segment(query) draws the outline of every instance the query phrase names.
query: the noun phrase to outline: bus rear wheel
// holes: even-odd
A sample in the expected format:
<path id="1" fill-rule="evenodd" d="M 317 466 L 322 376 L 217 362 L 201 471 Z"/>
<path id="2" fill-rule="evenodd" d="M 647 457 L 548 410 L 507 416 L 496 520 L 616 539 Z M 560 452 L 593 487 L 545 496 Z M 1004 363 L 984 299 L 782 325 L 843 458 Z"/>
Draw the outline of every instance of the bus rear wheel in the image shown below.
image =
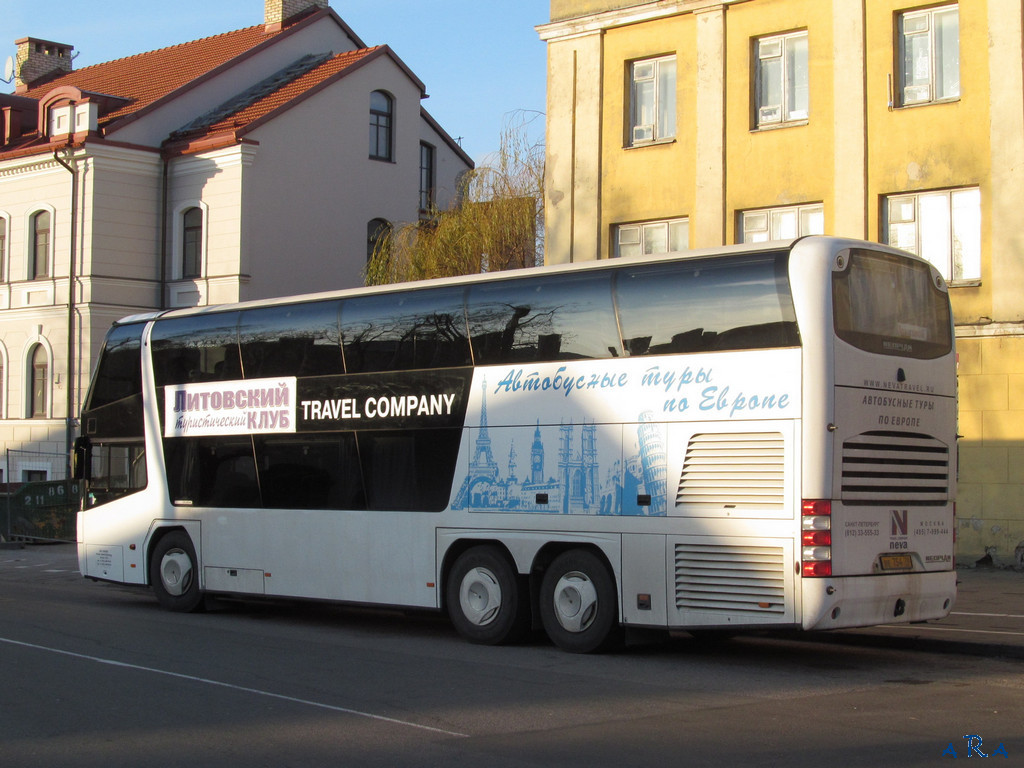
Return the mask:
<path id="1" fill-rule="evenodd" d="M 495 546 L 476 546 L 459 555 L 446 580 L 446 602 L 450 618 L 457 631 L 470 642 L 491 645 L 515 642 L 521 638 L 529 628 L 530 622 L 528 595 L 511 561 Z"/>
<path id="2" fill-rule="evenodd" d="M 165 609 L 177 612 L 192 612 L 202 608 L 204 597 L 199 587 L 199 578 L 195 550 L 190 537 L 184 531 L 172 531 L 161 538 L 153 550 L 150 562 L 150 580 L 158 600 Z"/>
<path id="3" fill-rule="evenodd" d="M 544 574 L 540 592 L 540 616 L 545 630 L 552 642 L 565 651 L 576 653 L 587 653 L 612 649 L 621 642 L 622 634 L 618 625 L 617 592 L 612 574 L 600 557 L 587 550 L 578 549 L 567 551 L 556 557 Z"/>

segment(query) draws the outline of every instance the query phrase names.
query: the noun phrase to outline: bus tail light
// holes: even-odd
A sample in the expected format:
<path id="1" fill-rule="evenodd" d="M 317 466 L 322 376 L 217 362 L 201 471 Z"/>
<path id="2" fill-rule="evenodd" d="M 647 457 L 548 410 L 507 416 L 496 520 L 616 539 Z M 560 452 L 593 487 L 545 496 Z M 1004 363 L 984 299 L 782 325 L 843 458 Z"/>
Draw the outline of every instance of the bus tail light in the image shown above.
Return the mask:
<path id="1" fill-rule="evenodd" d="M 831 548 L 831 500 L 804 500 L 802 504 L 801 529 L 801 572 L 804 577 L 827 577 L 832 575 Z"/>

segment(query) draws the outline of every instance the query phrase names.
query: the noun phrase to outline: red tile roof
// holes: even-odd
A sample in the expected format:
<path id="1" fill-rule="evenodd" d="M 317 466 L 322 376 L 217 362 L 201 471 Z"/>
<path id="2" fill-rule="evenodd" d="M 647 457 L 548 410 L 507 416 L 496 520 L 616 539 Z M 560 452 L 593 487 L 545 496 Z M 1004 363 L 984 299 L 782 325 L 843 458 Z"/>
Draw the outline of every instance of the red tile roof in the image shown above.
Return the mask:
<path id="1" fill-rule="evenodd" d="M 272 116 L 315 93 L 323 87 L 381 55 L 391 53 L 387 45 L 339 53 L 313 69 L 211 124 L 174 136 L 166 147 L 173 153 L 182 153 L 199 148 L 208 148 L 213 144 L 225 144 L 237 142 L 247 133 Z"/>
<path id="2" fill-rule="evenodd" d="M 99 129 L 109 129 L 120 121 L 131 121 L 154 105 L 198 83 L 247 53 L 325 13 L 330 14 L 357 46 L 363 44 L 352 30 L 329 9 L 298 17 L 282 29 L 268 32 L 263 24 L 83 68 L 48 79 L 18 95 L 39 102 L 59 88 L 76 88 L 83 92 L 115 97 L 108 100 L 110 111 L 100 116 Z M 245 134 L 285 109 L 289 108 L 357 68 L 383 55 L 389 56 L 424 94 L 425 86 L 387 45 L 344 52 L 333 56 L 309 71 L 201 127 L 171 135 L 161 148 L 171 154 L 185 154 L 244 141 Z M 37 132 L 30 132 L 0 147 L 0 158 L 35 154 L 68 144 L 66 136 L 53 141 Z M 424 113 L 439 133 L 461 154 L 462 150 Z"/>
<path id="3" fill-rule="evenodd" d="M 52 90 L 64 86 L 74 86 L 83 90 L 122 97 L 130 100 L 124 106 L 104 116 L 101 120 L 102 126 L 135 113 L 223 65 L 238 56 L 281 33 L 266 33 L 263 24 L 251 27 L 87 67 L 61 75 L 29 89 L 20 95 L 39 100 Z"/>
<path id="4" fill-rule="evenodd" d="M 78 69 L 46 79 L 18 94 L 19 100 L 23 98 L 39 101 L 60 88 L 77 88 L 84 92 L 118 97 L 110 102 L 112 110 L 100 115 L 99 127 L 102 131 L 122 121 L 131 121 L 158 103 L 214 75 L 223 67 L 230 66 L 235 60 L 283 35 L 287 35 L 326 14 L 332 16 L 355 43 L 361 44 L 358 38 L 333 12 L 328 9 L 315 11 L 296 18 L 282 28 L 269 32 L 262 24 Z M 68 142 L 65 136 L 52 142 L 38 131 L 30 130 L 23 135 L 12 139 L 8 136 L 6 146 L 0 146 L 0 158 L 37 153 Z M 7 102 L 16 97 L 6 96 Z"/>

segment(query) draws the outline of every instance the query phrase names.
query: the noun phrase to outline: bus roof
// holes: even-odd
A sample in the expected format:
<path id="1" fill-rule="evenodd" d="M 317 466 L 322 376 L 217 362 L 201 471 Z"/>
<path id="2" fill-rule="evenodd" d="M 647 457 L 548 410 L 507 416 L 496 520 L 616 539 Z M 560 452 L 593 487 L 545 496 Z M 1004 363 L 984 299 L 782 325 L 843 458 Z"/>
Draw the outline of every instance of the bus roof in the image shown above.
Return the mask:
<path id="1" fill-rule="evenodd" d="M 772 251 L 791 250 L 798 242 L 826 240 L 842 247 L 870 245 L 893 253 L 903 253 L 888 246 L 851 239 L 822 236 L 810 236 L 793 239 L 730 245 L 664 254 L 592 260 L 588 261 L 429 279 L 418 281 L 368 286 L 245 301 L 234 303 L 168 309 L 136 314 L 122 318 L 113 324 L 118 325 L 150 321 L 155 319 L 198 315 L 362 296 L 422 290 L 439 287 L 465 285 L 609 268 L 627 265 L 681 261 L 702 258 L 761 253 Z"/>

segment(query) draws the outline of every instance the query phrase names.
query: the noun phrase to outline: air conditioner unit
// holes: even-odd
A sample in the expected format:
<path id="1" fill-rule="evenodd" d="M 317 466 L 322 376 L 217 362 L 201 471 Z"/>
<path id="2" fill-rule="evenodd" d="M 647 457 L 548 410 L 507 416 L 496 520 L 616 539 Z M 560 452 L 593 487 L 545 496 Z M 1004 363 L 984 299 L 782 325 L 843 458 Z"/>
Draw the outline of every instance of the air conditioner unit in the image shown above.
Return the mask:
<path id="1" fill-rule="evenodd" d="M 632 134 L 632 140 L 633 144 L 653 141 L 654 125 L 638 125 L 633 127 Z"/>
<path id="2" fill-rule="evenodd" d="M 758 125 L 777 123 L 781 122 L 782 111 L 780 105 L 772 105 L 770 106 L 763 106 L 759 108 L 758 115 Z"/>

